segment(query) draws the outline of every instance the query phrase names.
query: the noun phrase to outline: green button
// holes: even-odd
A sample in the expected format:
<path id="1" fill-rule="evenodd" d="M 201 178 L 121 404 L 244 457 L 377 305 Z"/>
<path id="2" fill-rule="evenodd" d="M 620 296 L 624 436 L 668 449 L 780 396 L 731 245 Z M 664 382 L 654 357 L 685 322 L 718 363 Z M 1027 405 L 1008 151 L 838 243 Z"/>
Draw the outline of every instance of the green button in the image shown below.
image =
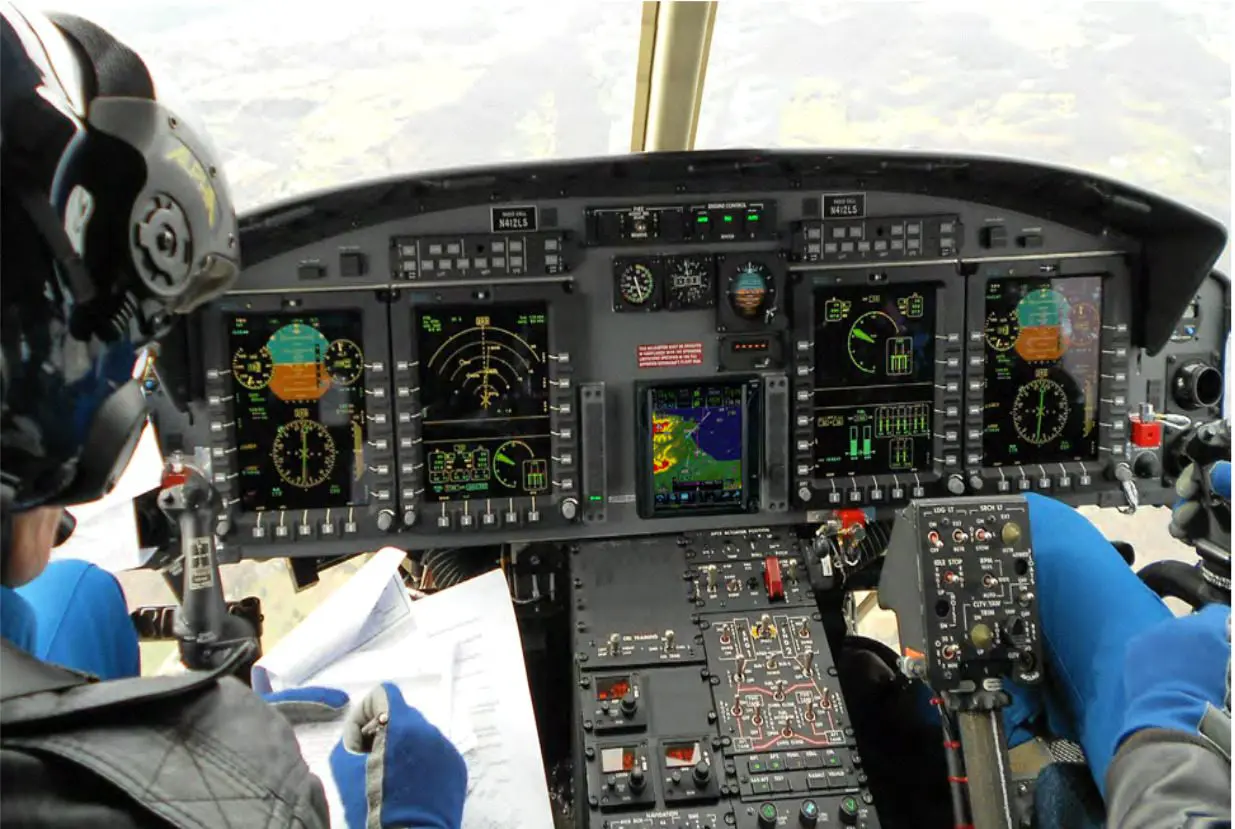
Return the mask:
<path id="1" fill-rule="evenodd" d="M 804 815 L 811 817 L 818 815 L 818 805 L 812 800 L 807 800 L 802 803 L 801 809 Z"/>
<path id="2" fill-rule="evenodd" d="M 782 760 L 778 758 L 773 758 L 768 761 L 768 771 L 779 771 L 783 770 Z"/>
<path id="3" fill-rule="evenodd" d="M 775 820 L 777 816 L 777 811 L 775 805 L 770 803 L 765 803 L 760 808 L 760 813 L 763 818 L 770 820 Z"/>
<path id="4" fill-rule="evenodd" d="M 852 797 L 845 797 L 842 801 L 841 807 L 843 811 L 852 814 L 856 814 L 858 810 L 858 805 L 856 799 Z"/>

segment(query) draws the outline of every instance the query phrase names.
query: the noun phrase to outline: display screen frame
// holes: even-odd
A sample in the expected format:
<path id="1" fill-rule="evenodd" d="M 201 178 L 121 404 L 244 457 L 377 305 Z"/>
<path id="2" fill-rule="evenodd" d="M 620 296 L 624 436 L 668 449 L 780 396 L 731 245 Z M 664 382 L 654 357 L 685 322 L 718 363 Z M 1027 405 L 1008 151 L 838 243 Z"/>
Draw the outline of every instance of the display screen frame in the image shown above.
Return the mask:
<path id="1" fill-rule="evenodd" d="M 233 531 L 241 543 L 298 542 L 296 555 L 321 555 L 309 542 L 321 540 L 337 548 L 338 538 L 359 532 L 380 509 L 388 509 L 395 501 L 395 464 L 393 450 L 379 451 L 372 445 L 384 439 L 388 447 L 393 445 L 388 357 L 390 348 L 387 307 L 374 292 L 341 292 L 229 295 L 203 309 L 200 329 L 206 368 L 205 384 L 210 423 L 210 446 L 213 480 L 237 528 Z M 230 325 L 231 317 L 285 314 L 309 316 L 336 311 L 361 313 L 361 345 L 366 361 L 366 426 L 364 438 L 374 450 L 367 459 L 363 480 L 357 484 L 368 488 L 367 503 L 350 506 L 244 511 L 240 510 L 240 487 L 235 464 L 235 431 L 227 425 L 235 421 L 236 413 L 231 370 Z"/>
<path id="2" fill-rule="evenodd" d="M 636 405 L 637 501 L 639 515 L 643 518 L 689 518 L 704 516 L 745 514 L 757 510 L 760 504 L 759 485 L 761 458 L 758 439 L 762 434 L 762 380 L 755 375 L 717 378 L 686 378 L 636 382 L 635 390 Z M 669 507 L 656 502 L 653 463 L 653 430 L 654 393 L 659 390 L 700 388 L 721 387 L 739 390 L 741 395 L 742 427 L 741 452 L 742 496 L 729 503 Z"/>
<path id="3" fill-rule="evenodd" d="M 1082 490 L 1102 478 L 1096 475 L 1111 461 L 1126 458 L 1126 433 L 1116 432 L 1116 424 L 1126 425 L 1126 412 L 1121 407 L 1119 418 L 1113 414 L 1113 406 L 1118 399 L 1121 406 L 1126 405 L 1130 347 L 1122 347 L 1122 354 L 1111 352 L 1113 338 L 1129 343 L 1132 312 L 1129 263 L 1123 256 L 1101 252 L 1053 259 L 1048 257 L 1023 262 L 1015 261 L 985 263 L 967 281 L 966 305 L 968 309 L 966 353 L 965 470 L 971 475 L 979 475 L 998 493 L 1017 491 L 1061 491 Z M 987 461 L 983 450 L 985 402 L 985 300 L 988 281 L 1012 279 L 1064 279 L 1074 277 L 1098 277 L 1102 278 L 1101 339 L 1102 359 L 1099 372 L 1098 459 L 997 465 Z"/>

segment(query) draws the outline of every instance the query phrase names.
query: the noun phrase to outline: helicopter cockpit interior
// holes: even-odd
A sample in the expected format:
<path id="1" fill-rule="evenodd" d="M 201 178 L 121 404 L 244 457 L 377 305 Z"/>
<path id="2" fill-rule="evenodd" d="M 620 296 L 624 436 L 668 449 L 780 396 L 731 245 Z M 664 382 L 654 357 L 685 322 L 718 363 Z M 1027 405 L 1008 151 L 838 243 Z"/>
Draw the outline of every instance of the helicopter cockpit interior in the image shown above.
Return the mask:
<path id="1" fill-rule="evenodd" d="M 286 558 L 298 587 L 357 555 L 397 546 L 442 587 L 500 565 L 511 587 L 556 825 L 612 829 L 951 826 L 953 807 L 939 731 L 914 731 L 906 687 L 978 660 L 1033 679 L 1041 660 L 1023 494 L 1042 493 L 1070 505 L 1166 517 L 1198 430 L 1223 418 L 1229 329 L 1229 123 L 1199 127 L 1189 159 L 1166 123 L 1208 106 L 1212 77 L 1176 95 L 1172 72 L 1141 66 L 1121 49 L 1169 48 L 1208 29 L 1194 18 L 1136 25 L 1159 32 L 1136 41 L 1116 7 L 1066 18 L 1071 46 L 1030 13 L 787 6 L 781 22 L 766 4 L 648 3 L 502 7 L 488 20 L 479 9 L 361 11 L 325 34 L 316 11 L 295 22 L 263 4 L 239 4 L 290 28 L 278 72 L 261 67 L 258 48 L 235 51 L 236 69 L 213 75 L 178 52 L 194 30 L 169 18 L 146 30 L 117 6 L 115 32 L 166 56 L 225 153 L 241 206 L 242 275 L 229 294 L 196 312 L 160 350 L 149 378 L 160 450 L 199 465 L 219 499 L 203 530 L 215 539 L 214 566 Z M 902 652 L 856 634 L 859 590 L 900 611 Z M 1017 564 L 984 581 L 922 580 L 943 545 L 978 571 L 991 549 Z M 196 29 L 229 38 L 242 9 L 222 3 Z M 978 634 L 966 627 L 960 606 L 993 609 L 1003 626 Z M 1022 50 L 1006 72 L 959 48 L 979 37 L 986 57 Z M 471 125 L 430 139 L 435 111 Z M 182 574 L 190 564 L 157 554 L 145 566 Z M 1116 133 L 1160 146 L 1113 151 Z M 514 124 L 501 122 L 504 104 L 531 99 Z M 1126 77 L 1092 56 L 1121 55 Z M 899 56 L 904 38 L 937 43 Z M 1188 59 L 1205 68 L 1216 52 L 1200 48 Z M 403 79 L 366 88 L 377 70 Z M 509 78 L 475 68 L 487 55 Z M 1201 557 L 1221 570 L 1220 543 Z"/>

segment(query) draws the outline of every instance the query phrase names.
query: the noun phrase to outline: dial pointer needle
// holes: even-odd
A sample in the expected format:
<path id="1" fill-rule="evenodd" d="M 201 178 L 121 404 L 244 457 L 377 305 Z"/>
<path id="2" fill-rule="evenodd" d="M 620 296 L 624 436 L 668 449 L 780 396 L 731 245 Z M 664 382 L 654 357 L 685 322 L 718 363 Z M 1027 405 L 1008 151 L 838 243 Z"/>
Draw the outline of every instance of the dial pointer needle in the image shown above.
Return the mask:
<path id="1" fill-rule="evenodd" d="M 302 463 L 302 479 L 307 483 L 308 479 L 307 462 L 308 457 L 307 436 L 307 430 L 302 427 L 301 431 L 302 437 L 302 445 L 301 449 Z"/>
<path id="2" fill-rule="evenodd" d="M 875 340 L 871 336 L 860 329 L 854 328 L 853 331 L 853 335 L 857 338 L 865 342 L 874 344 Z"/>
<path id="3" fill-rule="evenodd" d="M 1037 420 L 1036 433 L 1035 437 L 1039 439 L 1041 438 L 1041 427 L 1045 403 L 1044 399 L 1045 395 L 1045 387 L 1041 387 L 1040 392 L 1039 403 L 1037 413 Z"/>

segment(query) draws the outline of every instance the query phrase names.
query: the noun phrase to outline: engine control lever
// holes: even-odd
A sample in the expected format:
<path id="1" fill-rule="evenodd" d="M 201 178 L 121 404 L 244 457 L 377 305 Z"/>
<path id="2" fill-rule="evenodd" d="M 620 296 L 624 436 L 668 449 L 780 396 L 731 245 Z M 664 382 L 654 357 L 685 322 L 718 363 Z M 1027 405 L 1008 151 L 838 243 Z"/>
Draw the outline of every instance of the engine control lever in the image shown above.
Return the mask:
<path id="1" fill-rule="evenodd" d="M 257 658 L 258 642 L 252 626 L 244 619 L 227 613 L 217 559 L 217 541 L 214 531 L 221 506 L 220 497 L 203 471 L 178 453 L 172 453 L 166 461 L 158 499 L 159 508 L 172 525 L 172 535 L 178 537 L 181 554 L 182 586 L 179 609 L 174 628 L 182 660 L 186 667 L 196 670 L 214 670 L 234 661 L 236 668 Z"/>

